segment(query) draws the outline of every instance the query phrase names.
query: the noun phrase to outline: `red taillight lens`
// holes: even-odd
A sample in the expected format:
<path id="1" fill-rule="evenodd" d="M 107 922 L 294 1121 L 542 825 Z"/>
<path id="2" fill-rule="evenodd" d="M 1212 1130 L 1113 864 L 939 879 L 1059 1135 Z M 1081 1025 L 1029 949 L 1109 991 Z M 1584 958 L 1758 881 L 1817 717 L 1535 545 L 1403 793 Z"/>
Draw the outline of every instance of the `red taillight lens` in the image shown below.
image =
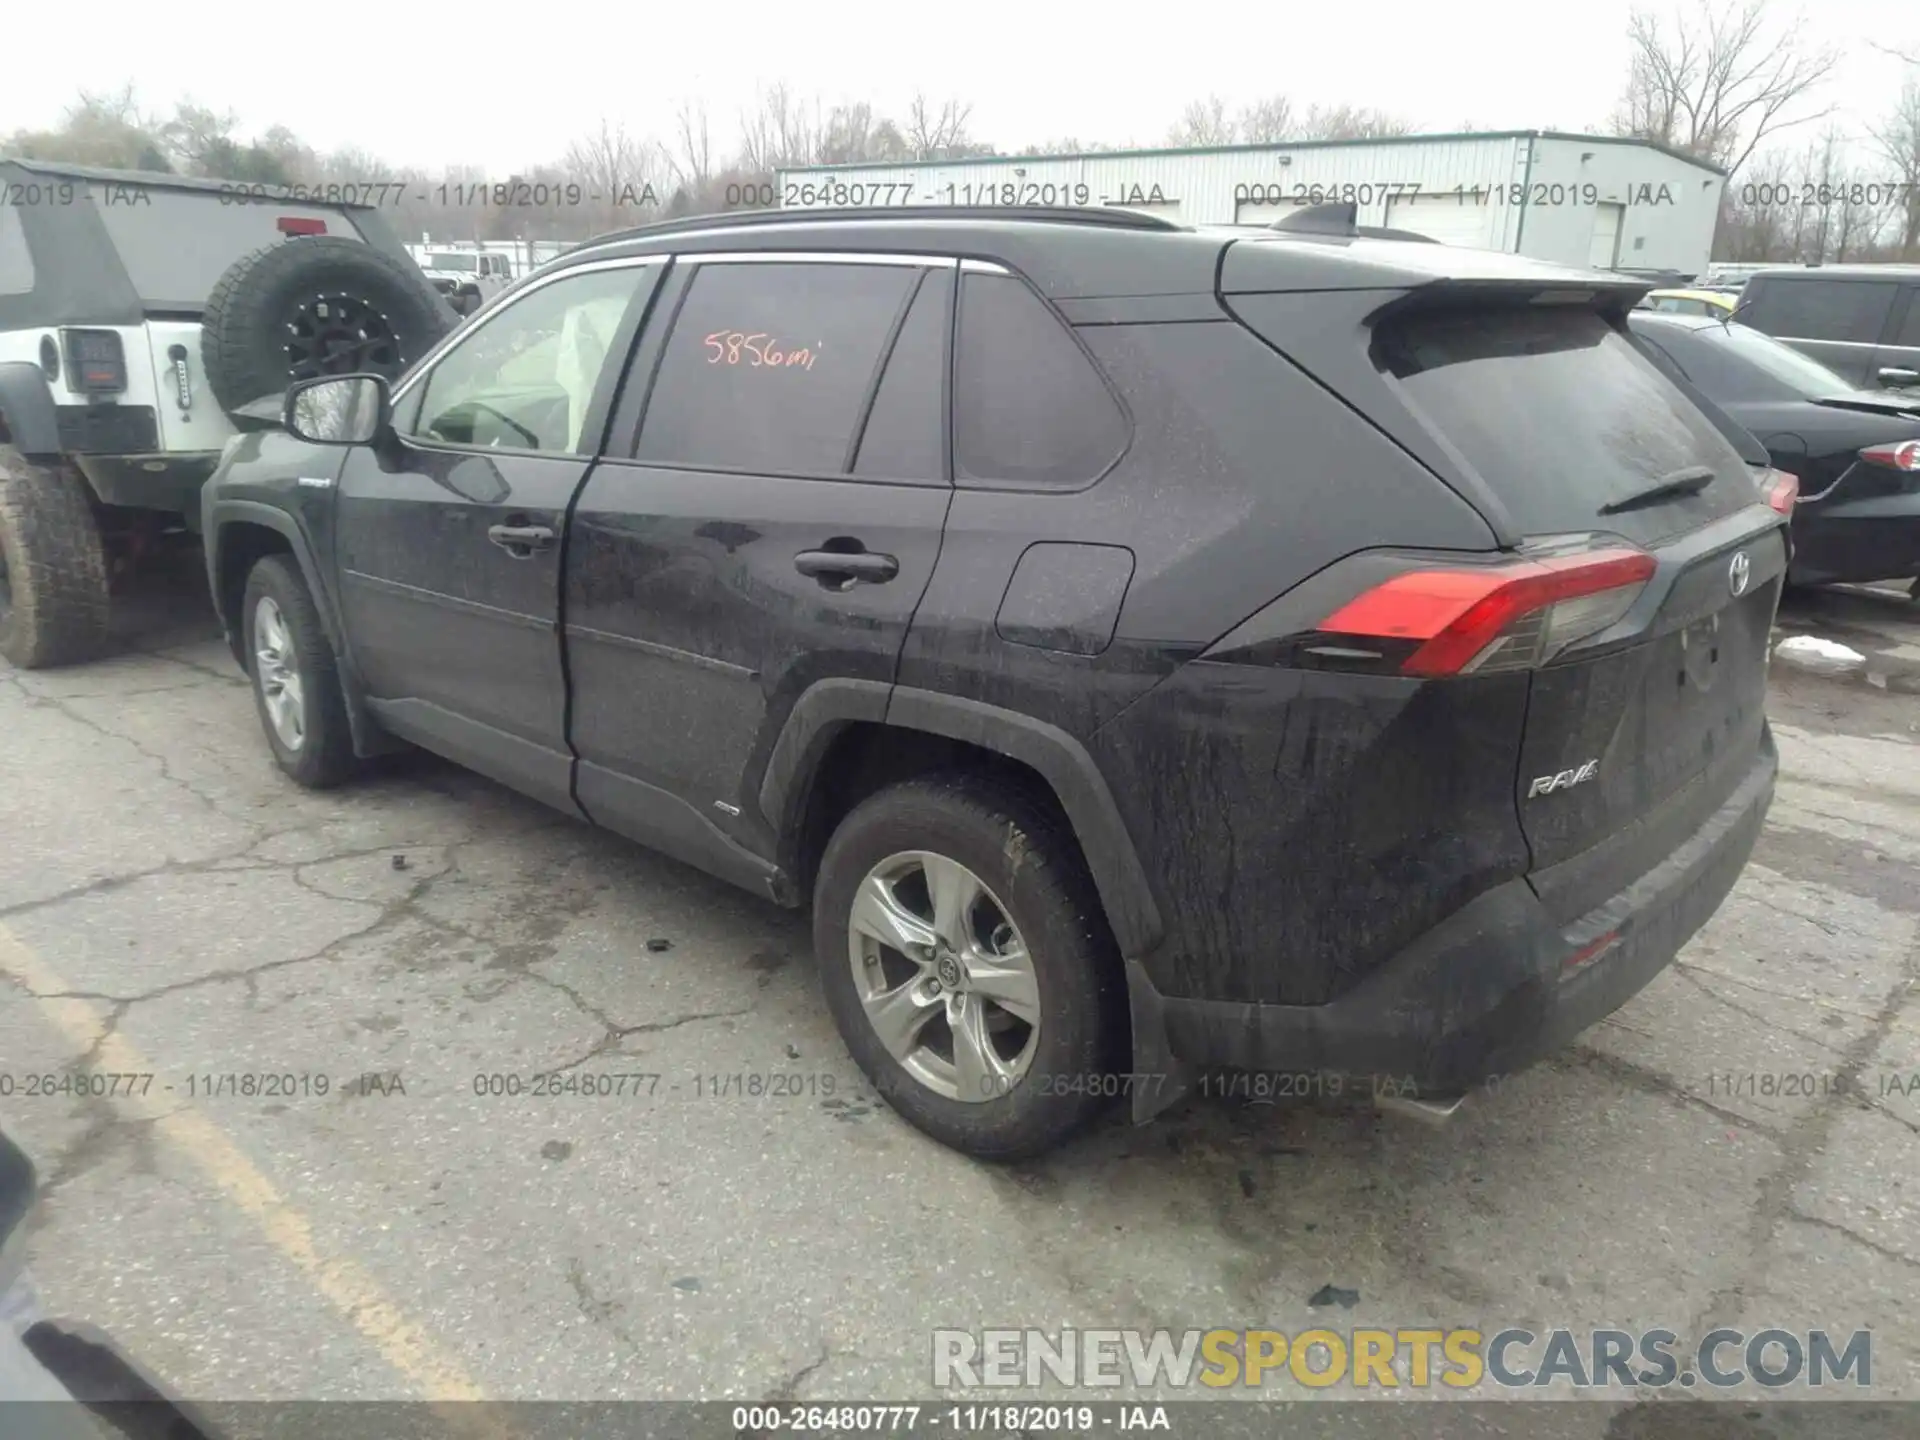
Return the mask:
<path id="1" fill-rule="evenodd" d="M 277 230 L 284 235 L 293 236 L 322 235 L 327 233 L 326 221 L 315 218 L 280 216 L 276 221 Z"/>
<path id="2" fill-rule="evenodd" d="M 1910 473 L 1920 472 L 1920 439 L 1865 448 L 1859 452 L 1860 458 L 1869 463 Z"/>
<path id="3" fill-rule="evenodd" d="M 1417 571 L 1395 576 L 1340 607 L 1317 627 L 1322 633 L 1420 642 L 1399 668 L 1403 674 L 1431 676 L 1529 668 L 1543 663 L 1572 643 L 1606 629 L 1625 614 L 1657 567 L 1651 554 L 1622 548 L 1489 567 Z"/>
<path id="4" fill-rule="evenodd" d="M 1791 515 L 1799 494 L 1799 480 L 1794 474 L 1770 468 L 1762 477 L 1765 488 L 1766 503 L 1781 515 Z"/>

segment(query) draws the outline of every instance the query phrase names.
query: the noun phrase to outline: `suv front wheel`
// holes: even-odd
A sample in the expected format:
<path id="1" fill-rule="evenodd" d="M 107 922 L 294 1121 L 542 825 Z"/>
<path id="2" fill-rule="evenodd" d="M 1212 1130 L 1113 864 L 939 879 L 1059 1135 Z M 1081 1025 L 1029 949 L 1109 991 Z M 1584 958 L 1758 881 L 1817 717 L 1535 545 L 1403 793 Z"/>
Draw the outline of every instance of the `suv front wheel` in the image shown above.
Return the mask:
<path id="1" fill-rule="evenodd" d="M 822 859 L 815 886 L 815 946 L 827 1000 L 849 1050 L 875 1088 L 913 1125 L 950 1147 L 984 1159 L 1013 1160 L 1049 1151 L 1087 1123 L 1112 1095 L 1118 962 L 1082 862 L 1061 821 L 1014 786 L 967 774 L 898 784 L 865 800 L 840 823 Z"/>
<path id="2" fill-rule="evenodd" d="M 289 556 L 275 555 L 261 559 L 251 571 L 244 591 L 242 619 L 247 666 L 266 737 L 279 767 L 299 784 L 312 788 L 331 787 L 350 776 L 355 763 L 345 706 L 333 654 L 306 582 Z"/>

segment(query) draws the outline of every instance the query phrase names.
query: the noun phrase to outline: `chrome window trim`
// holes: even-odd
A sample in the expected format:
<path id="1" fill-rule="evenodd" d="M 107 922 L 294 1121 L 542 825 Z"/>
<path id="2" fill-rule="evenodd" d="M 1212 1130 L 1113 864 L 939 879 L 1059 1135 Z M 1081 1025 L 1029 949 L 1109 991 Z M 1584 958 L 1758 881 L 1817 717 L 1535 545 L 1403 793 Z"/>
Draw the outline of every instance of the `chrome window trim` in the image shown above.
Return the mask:
<path id="1" fill-rule="evenodd" d="M 452 350 L 483 328 L 507 313 L 528 296 L 559 281 L 582 274 L 659 264 L 671 257 L 655 254 L 610 259 L 569 266 L 550 274 L 531 276 L 519 287 L 502 294 L 501 303 L 479 316 L 473 325 L 460 325 L 430 351 L 390 395 L 395 407 Z"/>
<path id="2" fill-rule="evenodd" d="M 675 263 L 686 265 L 753 263 L 860 264 L 907 266 L 921 268 L 952 268 L 961 262 L 951 255 L 915 254 L 895 252 L 843 251 L 775 251 L 731 251 L 683 253 L 674 252 Z"/>

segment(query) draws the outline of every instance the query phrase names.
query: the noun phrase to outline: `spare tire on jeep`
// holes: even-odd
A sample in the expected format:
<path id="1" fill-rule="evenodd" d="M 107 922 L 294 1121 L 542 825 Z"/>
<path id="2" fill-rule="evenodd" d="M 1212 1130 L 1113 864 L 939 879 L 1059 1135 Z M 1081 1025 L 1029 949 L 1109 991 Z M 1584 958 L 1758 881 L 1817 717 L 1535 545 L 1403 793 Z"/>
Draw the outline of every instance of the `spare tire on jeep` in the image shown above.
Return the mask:
<path id="1" fill-rule="evenodd" d="M 371 372 L 394 379 L 458 324 L 459 318 L 413 266 L 372 245 L 339 236 L 292 237 L 236 260 L 216 285 L 203 312 L 202 361 L 213 395 L 229 414 L 250 402 L 285 391 L 294 382 L 324 375 Z"/>

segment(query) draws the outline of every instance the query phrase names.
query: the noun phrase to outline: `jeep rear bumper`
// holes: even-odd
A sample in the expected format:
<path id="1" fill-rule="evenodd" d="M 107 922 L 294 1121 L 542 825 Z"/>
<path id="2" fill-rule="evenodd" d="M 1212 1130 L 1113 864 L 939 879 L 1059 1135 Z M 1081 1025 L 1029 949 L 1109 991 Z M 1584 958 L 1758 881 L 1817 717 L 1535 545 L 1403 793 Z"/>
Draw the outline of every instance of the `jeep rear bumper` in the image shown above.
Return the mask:
<path id="1" fill-rule="evenodd" d="M 1450 1099 L 1539 1060 L 1621 1006 L 1662 970 L 1723 902 L 1750 856 L 1773 796 L 1778 757 L 1767 731 L 1754 764 L 1727 801 L 1667 857 L 1623 891 L 1569 925 L 1555 925 L 1526 879 L 1513 880 L 1481 895 L 1339 998 L 1321 1005 L 1254 1004 L 1161 996 L 1136 962 L 1128 966 L 1134 1017 L 1134 1116 L 1144 1121 L 1189 1088 L 1236 1094 Z M 1268 1072 L 1273 1079 L 1259 1087 L 1212 1082 L 1210 1071 Z M 1164 1074 L 1172 1081 L 1149 1084 L 1147 1078 Z"/>
<path id="2" fill-rule="evenodd" d="M 199 523 L 201 488 L 217 467 L 221 451 L 117 455 L 79 454 L 72 457 L 102 504 L 164 511 L 186 515 L 190 529 Z"/>

